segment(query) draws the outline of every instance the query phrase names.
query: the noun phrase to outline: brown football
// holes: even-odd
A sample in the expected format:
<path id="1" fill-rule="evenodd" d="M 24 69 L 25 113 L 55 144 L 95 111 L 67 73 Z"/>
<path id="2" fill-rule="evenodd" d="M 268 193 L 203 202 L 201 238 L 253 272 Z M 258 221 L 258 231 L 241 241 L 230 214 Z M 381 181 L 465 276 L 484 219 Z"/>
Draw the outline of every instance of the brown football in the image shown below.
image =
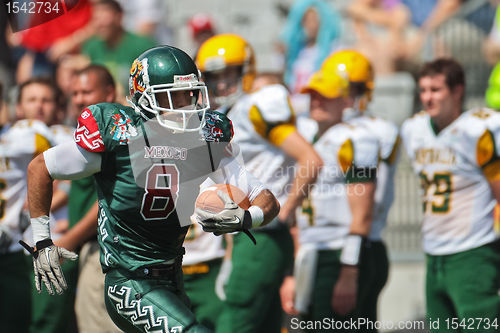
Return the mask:
<path id="1" fill-rule="evenodd" d="M 195 204 L 196 208 L 199 208 L 214 213 L 218 213 L 224 209 L 224 204 L 217 194 L 219 190 L 229 194 L 229 195 L 234 202 L 238 204 L 241 208 L 246 209 L 250 208 L 250 203 L 249 199 L 246 194 L 242 190 L 235 186 L 228 184 L 216 184 L 208 187 L 203 190 L 198 196 Z"/>

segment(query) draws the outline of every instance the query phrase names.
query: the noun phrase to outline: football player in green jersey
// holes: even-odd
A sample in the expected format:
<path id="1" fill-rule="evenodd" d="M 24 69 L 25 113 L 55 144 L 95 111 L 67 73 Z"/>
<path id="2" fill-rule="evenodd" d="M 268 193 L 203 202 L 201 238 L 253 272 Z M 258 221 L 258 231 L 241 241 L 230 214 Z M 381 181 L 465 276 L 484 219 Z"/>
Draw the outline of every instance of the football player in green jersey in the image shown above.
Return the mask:
<path id="1" fill-rule="evenodd" d="M 160 46 L 143 52 L 132 64 L 129 83 L 131 108 L 109 102 L 90 106 L 82 112 L 73 142 L 57 146 L 31 163 L 28 172 L 29 200 L 35 247 L 34 254 L 35 278 L 39 292 L 43 281 L 49 293 L 62 293 L 65 287 L 64 277 L 60 272 L 59 259 L 69 256 L 65 250 L 53 245 L 47 225 L 53 179 L 75 179 L 93 174 L 96 181 L 99 201 L 98 230 L 102 268 L 105 273 L 105 300 L 108 312 L 116 325 L 126 332 L 199 332 L 208 330 L 197 323 L 189 308 L 182 284 L 181 261 L 184 250 L 182 244 L 190 222 L 199 188 L 213 183 L 232 183 L 245 191 L 252 200 L 249 210 L 243 210 L 222 192 L 217 193 L 226 205 L 221 212 L 214 214 L 199 210 L 193 216 L 205 230 L 219 234 L 250 229 L 267 223 L 277 215 L 279 207 L 275 196 L 241 166 L 237 161 L 238 148 L 229 143 L 233 135 L 232 124 L 224 115 L 210 110 L 206 87 L 199 80 L 199 71 L 190 57 L 182 50 L 169 46 Z"/>

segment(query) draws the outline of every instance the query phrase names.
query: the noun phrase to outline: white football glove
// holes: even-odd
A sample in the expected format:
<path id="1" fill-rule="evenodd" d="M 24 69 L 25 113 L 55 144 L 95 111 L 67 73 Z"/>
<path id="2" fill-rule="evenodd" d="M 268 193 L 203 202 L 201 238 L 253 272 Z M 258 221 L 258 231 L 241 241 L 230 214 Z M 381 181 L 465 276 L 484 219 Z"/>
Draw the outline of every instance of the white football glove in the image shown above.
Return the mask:
<path id="1" fill-rule="evenodd" d="M 224 203 L 224 209 L 218 213 L 213 213 L 196 207 L 194 219 L 202 226 L 204 231 L 208 232 L 212 232 L 216 235 L 220 235 L 226 233 L 248 230 L 252 227 L 252 219 L 250 213 L 237 205 L 230 197 L 227 193 L 219 190 L 217 194 Z"/>
<path id="2" fill-rule="evenodd" d="M 40 279 L 44 283 L 49 294 L 54 295 L 53 285 L 57 294 L 62 294 L 67 288 L 67 284 L 61 269 L 61 261 L 64 259 L 76 260 L 78 255 L 63 248 L 55 246 L 50 238 L 49 223 L 49 217 L 45 216 L 34 218 L 31 219 L 36 246 L 36 250 L 22 241 L 18 242 L 32 254 L 34 267 L 35 283 L 38 293 L 41 293 L 42 289 Z M 43 236 L 48 237 L 40 240 Z"/>

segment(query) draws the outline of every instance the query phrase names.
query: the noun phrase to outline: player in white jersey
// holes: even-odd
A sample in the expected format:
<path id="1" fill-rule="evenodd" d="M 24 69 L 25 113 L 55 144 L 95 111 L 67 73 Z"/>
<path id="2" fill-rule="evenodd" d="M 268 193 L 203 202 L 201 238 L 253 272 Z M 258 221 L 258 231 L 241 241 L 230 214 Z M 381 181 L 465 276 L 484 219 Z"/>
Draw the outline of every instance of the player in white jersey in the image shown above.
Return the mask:
<path id="1" fill-rule="evenodd" d="M 364 297 L 360 286 L 366 283 L 369 263 L 365 246 L 370 230 L 374 201 L 376 170 L 378 159 L 378 140 L 366 128 L 342 122 L 343 109 L 348 105 L 349 83 L 345 74 L 329 68 L 323 68 L 312 76 L 304 91 L 311 94 L 310 111 L 310 119 L 304 119 L 299 128 L 307 133 L 325 164 L 315 184 L 297 217 L 300 247 L 296 256 L 294 278 L 288 278 L 282 289 L 282 298 L 289 303 L 295 291 L 295 306 L 284 303 L 284 309 L 292 314 L 296 310 L 308 319 L 313 321 L 333 318 L 340 320 L 362 317 L 364 304 Z"/>
<path id="2" fill-rule="evenodd" d="M 29 328 L 31 309 L 31 283 L 32 266 L 27 262 L 21 246 L 18 241 L 22 239 L 23 230 L 29 225 L 24 223 L 21 215 L 26 199 L 27 189 L 26 178 L 27 166 L 34 157 L 51 146 L 50 131 L 41 121 L 20 120 L 2 134 L 0 144 L 0 268 L 2 272 L 0 276 L 0 290 L 2 294 L 0 305 L 0 319 L 2 331 L 9 332 L 27 332 Z"/>
<path id="3" fill-rule="evenodd" d="M 427 256 L 427 269 L 426 288 L 428 317 L 443 323 L 435 332 L 449 331 L 446 322 L 452 320 L 471 322 L 469 318 L 481 318 L 481 322 L 474 322 L 474 330 L 484 332 L 498 332 L 500 317 L 500 242 L 493 228 L 493 210 L 500 197 L 500 161 L 497 148 L 500 140 L 500 114 L 488 109 L 475 109 L 462 113 L 465 79 L 461 65 L 451 59 L 438 59 L 424 65 L 419 75 L 420 98 L 425 110 L 404 122 L 402 129 L 403 141 L 415 172 L 421 178 L 424 216 L 422 229 L 424 250 Z M 453 331 L 466 331 L 460 326 Z"/>
<path id="4" fill-rule="evenodd" d="M 281 326 L 281 311 L 279 289 L 286 269 L 289 265 L 292 255 L 292 240 L 288 229 L 284 222 L 292 217 L 296 208 L 301 202 L 307 191 L 308 186 L 314 182 L 322 161 L 312 147 L 296 130 L 294 113 L 290 106 L 287 89 L 278 84 L 265 86 L 257 91 L 250 93 L 255 74 L 255 56 L 252 48 L 241 36 L 230 34 L 213 36 L 201 46 L 197 56 L 197 63 L 204 76 L 213 103 L 230 118 L 233 124 L 235 135 L 233 139 L 240 147 L 245 167 L 273 192 L 280 202 L 281 208 L 278 218 L 267 226 L 254 233 L 258 246 L 254 246 L 244 237 L 235 234 L 232 255 L 232 268 L 224 289 L 226 298 L 217 327 L 217 332 L 231 332 L 250 331 L 254 332 L 279 331 Z"/>
<path id="5" fill-rule="evenodd" d="M 387 280 L 389 271 L 389 262 L 386 248 L 381 236 L 382 232 L 386 225 L 388 214 L 394 199 L 394 180 L 400 143 L 399 131 L 396 125 L 387 120 L 368 114 L 367 108 L 371 100 L 374 86 L 374 71 L 370 62 L 365 56 L 355 50 L 342 50 L 336 52 L 327 59 L 322 66 L 333 70 L 338 70 L 346 73 L 349 80 L 351 103 L 350 107 L 344 110 L 343 120 L 351 124 L 364 127 L 378 138 L 380 149 L 379 164 L 377 170 L 377 186 L 375 194 L 375 203 L 370 234 L 368 238 L 370 242 L 371 268 L 372 268 L 371 279 L 361 286 L 365 289 L 367 296 L 364 301 L 367 312 L 362 315 L 372 321 L 377 321 L 377 311 L 378 297 Z"/>

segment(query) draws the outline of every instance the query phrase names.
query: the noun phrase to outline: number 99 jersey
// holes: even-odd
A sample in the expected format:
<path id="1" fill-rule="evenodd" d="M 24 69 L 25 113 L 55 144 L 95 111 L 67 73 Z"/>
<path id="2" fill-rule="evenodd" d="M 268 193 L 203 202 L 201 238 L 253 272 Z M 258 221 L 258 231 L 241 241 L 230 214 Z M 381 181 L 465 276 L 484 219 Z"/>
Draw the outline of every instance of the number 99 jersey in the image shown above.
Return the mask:
<path id="1" fill-rule="evenodd" d="M 489 185 L 491 181 L 500 180 L 500 162 L 497 148 L 500 143 L 500 114 L 490 109 L 478 109 L 465 112 L 443 130 L 436 134 L 430 116 L 425 112 L 421 112 L 404 122 L 402 129 L 402 137 L 406 151 L 411 160 L 414 171 L 420 177 L 423 199 L 422 205 L 424 217 L 422 229 L 424 252 L 433 255 L 443 255 L 457 253 L 484 245 L 495 240 L 493 220 L 493 212 L 496 202 Z"/>

